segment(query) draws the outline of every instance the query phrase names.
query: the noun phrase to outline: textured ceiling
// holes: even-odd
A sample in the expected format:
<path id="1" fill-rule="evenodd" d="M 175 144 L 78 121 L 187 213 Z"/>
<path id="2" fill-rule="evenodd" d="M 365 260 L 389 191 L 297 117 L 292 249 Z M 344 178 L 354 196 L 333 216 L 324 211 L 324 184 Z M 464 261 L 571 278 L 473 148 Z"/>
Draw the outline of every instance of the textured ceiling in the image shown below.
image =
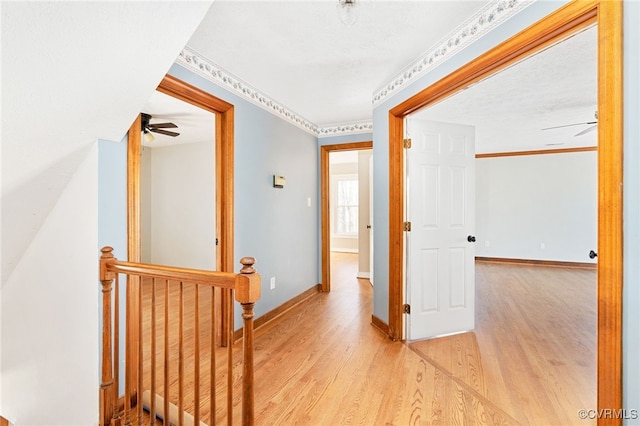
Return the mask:
<path id="1" fill-rule="evenodd" d="M 200 58 L 247 84 L 319 127 L 371 120 L 373 100 L 385 89 L 407 75 L 402 71 L 414 69 L 426 53 L 437 51 L 446 42 L 457 39 L 468 27 L 478 37 L 477 24 L 486 21 L 508 2 L 491 1 L 363 1 L 358 21 L 351 27 L 344 26 L 337 17 L 335 1 L 292 2 L 288 1 L 221 1 L 215 2 L 188 43 L 188 48 Z M 596 145 L 596 132 L 574 137 L 582 128 L 578 126 L 542 131 L 546 127 L 593 121 L 597 103 L 596 42 L 595 30 L 591 29 L 573 37 L 465 90 L 422 113 L 428 119 L 476 125 L 476 146 L 479 153 Z M 525 1 L 507 3 L 516 7 L 526 7 Z"/>
<path id="2" fill-rule="evenodd" d="M 472 17 L 490 2 L 482 1 L 363 1 L 358 21 L 348 28 L 337 18 L 336 1 L 228 1 L 220 0 L 215 2 L 188 43 L 189 48 L 318 126 L 371 120 L 373 93 L 436 44 L 459 25 Z"/>

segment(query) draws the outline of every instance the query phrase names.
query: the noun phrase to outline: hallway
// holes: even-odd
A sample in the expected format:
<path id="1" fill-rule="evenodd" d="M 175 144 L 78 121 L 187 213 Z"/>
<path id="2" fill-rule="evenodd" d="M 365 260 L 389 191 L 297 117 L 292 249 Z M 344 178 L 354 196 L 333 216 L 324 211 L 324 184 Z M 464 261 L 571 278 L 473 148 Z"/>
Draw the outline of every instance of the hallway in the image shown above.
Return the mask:
<path id="1" fill-rule="evenodd" d="M 485 398 L 480 397 L 416 354 L 405 344 L 391 341 L 371 325 L 372 291 L 369 281 L 355 278 L 357 269 L 356 254 L 332 253 L 332 293 L 315 295 L 256 331 L 255 388 L 256 425 L 338 425 L 351 424 L 374 425 L 443 424 L 518 424 L 518 422 Z"/>

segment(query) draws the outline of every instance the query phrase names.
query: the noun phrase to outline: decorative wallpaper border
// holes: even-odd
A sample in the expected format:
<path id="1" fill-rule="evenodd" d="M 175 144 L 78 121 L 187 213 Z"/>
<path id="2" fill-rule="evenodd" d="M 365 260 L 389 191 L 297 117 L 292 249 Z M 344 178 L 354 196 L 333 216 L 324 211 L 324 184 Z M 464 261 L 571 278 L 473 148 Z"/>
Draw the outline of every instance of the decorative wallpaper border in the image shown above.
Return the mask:
<path id="1" fill-rule="evenodd" d="M 370 133 L 373 131 L 373 122 L 369 120 L 370 121 L 363 121 L 345 124 L 339 124 L 322 127 L 318 128 L 318 137 L 326 137 L 355 134 Z"/>
<path id="2" fill-rule="evenodd" d="M 403 87 L 418 79 L 445 59 L 478 39 L 492 29 L 534 2 L 536 0 L 494 0 L 488 4 L 476 14 L 459 26 L 412 64 L 406 68 L 374 93 L 372 104 L 376 105 Z"/>
<path id="3" fill-rule="evenodd" d="M 318 126 L 277 102 L 222 68 L 206 59 L 190 47 L 186 46 L 182 51 L 176 61 L 179 64 L 217 84 L 239 95 L 253 103 L 282 118 L 294 124 L 300 128 L 314 135 L 318 135 Z"/>
<path id="4" fill-rule="evenodd" d="M 390 81 L 374 93 L 372 103 L 376 105 L 394 93 L 422 76 L 441 62 L 480 37 L 536 0 L 494 0 L 476 14 L 453 31 Z M 251 102 L 295 125 L 305 131 L 318 137 L 325 137 L 366 133 L 373 132 L 373 121 L 368 121 L 331 125 L 320 127 L 289 109 L 205 58 L 187 45 L 181 52 L 175 62 L 203 77 L 237 94 Z"/>

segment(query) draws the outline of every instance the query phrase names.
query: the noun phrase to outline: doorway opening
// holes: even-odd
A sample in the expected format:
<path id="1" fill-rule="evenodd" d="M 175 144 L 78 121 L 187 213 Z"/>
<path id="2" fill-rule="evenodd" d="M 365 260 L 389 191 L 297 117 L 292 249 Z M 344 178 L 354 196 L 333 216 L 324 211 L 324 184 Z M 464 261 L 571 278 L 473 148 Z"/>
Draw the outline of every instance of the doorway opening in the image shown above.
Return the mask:
<path id="1" fill-rule="evenodd" d="M 473 205 L 473 234 L 478 241 L 470 244 L 459 234 L 456 252 L 475 251 L 476 271 L 465 288 L 471 287 L 475 278 L 475 291 L 470 297 L 469 306 L 475 307 L 475 327 L 451 329 L 463 312 L 460 304 L 447 313 L 454 318 L 441 325 L 420 321 L 418 308 L 407 319 L 407 337 L 412 340 L 411 347 L 424 353 L 466 384 L 473 385 L 471 378 L 447 361 L 463 350 L 476 364 L 477 380 L 492 388 L 492 394 L 505 410 L 532 423 L 572 423 L 574 413 L 585 405 L 596 406 L 596 262 L 589 259 L 589 252 L 597 247 L 597 132 L 592 121 L 597 102 L 597 27 L 590 27 L 439 102 L 413 113 L 404 124 L 412 139 L 419 139 L 421 123 L 436 129 L 444 123 L 455 129 L 472 126 L 475 140 L 474 202 L 460 204 L 460 212 Z M 408 249 L 407 293 L 412 295 L 429 286 L 417 280 L 411 265 L 414 250 Z M 539 400 L 556 395 L 563 389 L 575 390 L 561 398 L 557 406 L 540 409 Z M 534 390 L 540 396 L 535 399 L 519 399 L 517 411 L 509 401 L 509 395 L 523 395 Z M 418 146 L 407 150 L 407 157 L 415 162 Z M 429 327 L 437 331 L 431 336 L 416 332 Z M 455 229 L 447 217 L 441 217 L 446 228 Z M 448 331 L 457 334 L 437 338 Z M 408 241 L 415 237 L 413 230 L 407 236 Z M 416 172 L 407 166 L 408 176 Z M 456 287 L 447 282 L 440 286 Z M 409 185 L 411 195 L 417 190 Z"/>
<path id="2" fill-rule="evenodd" d="M 356 272 L 354 277 L 370 280 L 370 236 L 371 227 L 370 192 L 371 184 L 370 161 L 372 157 L 372 150 L 334 151 L 329 153 L 330 197 L 329 203 L 330 209 L 330 237 L 331 263 L 339 255 L 341 263 L 352 263 Z"/>
<path id="3" fill-rule="evenodd" d="M 321 178 L 321 238 L 322 276 L 321 291 L 327 292 L 331 290 L 331 248 L 353 251 L 358 250 L 358 238 L 353 238 L 357 235 L 367 236 L 371 231 L 366 226 L 370 224 L 368 220 L 363 223 L 359 216 L 354 216 L 359 209 L 352 204 L 356 200 L 348 195 L 353 195 L 353 188 L 360 193 L 358 183 L 353 183 L 362 179 L 354 179 L 354 175 L 358 176 L 360 159 L 356 162 L 343 160 L 334 165 L 334 179 L 332 179 L 330 156 L 334 153 L 354 152 L 357 158 L 362 158 L 362 162 L 367 164 L 362 167 L 362 172 L 368 179 L 369 171 L 369 159 L 372 147 L 372 141 L 320 146 Z M 335 196 L 334 204 L 338 202 L 337 185 L 341 181 L 344 190 L 350 192 L 343 194 L 347 196 L 342 202 L 341 208 L 332 208 L 332 195 Z M 362 265 L 368 265 L 369 256 L 359 253 L 358 257 L 362 257 Z M 370 186 L 367 181 L 366 193 Z M 368 272 L 361 270 L 359 265 L 358 272 Z M 336 190 L 332 194 L 332 185 Z M 354 163 L 356 168 L 354 173 Z M 336 173 L 342 171 L 346 173 Z M 337 175 L 342 175 L 340 179 Z"/>
<path id="4" fill-rule="evenodd" d="M 217 270 L 216 240 L 215 197 L 215 114 L 178 99 L 156 91 L 143 107 L 147 128 L 143 131 L 141 161 L 141 258 L 144 263 L 160 264 L 207 270 Z"/>
<path id="5" fill-rule="evenodd" d="M 402 183 L 396 188 L 391 186 L 389 200 L 389 247 L 402 247 L 404 235 L 403 224 L 404 174 L 402 144 L 404 132 L 404 118 L 413 112 L 442 100 L 449 95 L 563 39 L 587 27 L 597 24 L 598 34 L 598 97 L 597 110 L 599 115 L 598 132 L 598 300 L 597 377 L 598 409 L 620 409 L 622 405 L 622 331 L 621 327 L 622 285 L 622 169 L 623 117 L 622 58 L 622 6 L 619 2 L 572 2 L 392 109 L 389 115 L 389 181 Z M 402 312 L 404 274 L 403 270 L 404 258 L 403 252 L 391 250 L 389 261 L 389 330 L 391 338 L 398 339 L 402 337 L 403 321 Z"/>

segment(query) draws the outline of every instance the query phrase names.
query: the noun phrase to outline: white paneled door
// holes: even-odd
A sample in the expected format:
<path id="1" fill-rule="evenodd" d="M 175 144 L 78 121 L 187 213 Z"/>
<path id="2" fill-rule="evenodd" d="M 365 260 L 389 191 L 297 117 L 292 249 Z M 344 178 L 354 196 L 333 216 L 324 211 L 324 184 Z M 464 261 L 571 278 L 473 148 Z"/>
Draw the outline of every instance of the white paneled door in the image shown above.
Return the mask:
<path id="1" fill-rule="evenodd" d="M 407 336 L 410 340 L 421 339 L 471 330 L 474 326 L 475 296 L 474 206 L 475 188 L 474 164 L 475 158 L 474 128 L 470 126 L 434 122 L 408 118 L 406 129 L 412 142 L 406 157 L 407 175 L 406 210 L 411 229 L 407 233 L 407 302 L 410 306 L 407 324 Z"/>

